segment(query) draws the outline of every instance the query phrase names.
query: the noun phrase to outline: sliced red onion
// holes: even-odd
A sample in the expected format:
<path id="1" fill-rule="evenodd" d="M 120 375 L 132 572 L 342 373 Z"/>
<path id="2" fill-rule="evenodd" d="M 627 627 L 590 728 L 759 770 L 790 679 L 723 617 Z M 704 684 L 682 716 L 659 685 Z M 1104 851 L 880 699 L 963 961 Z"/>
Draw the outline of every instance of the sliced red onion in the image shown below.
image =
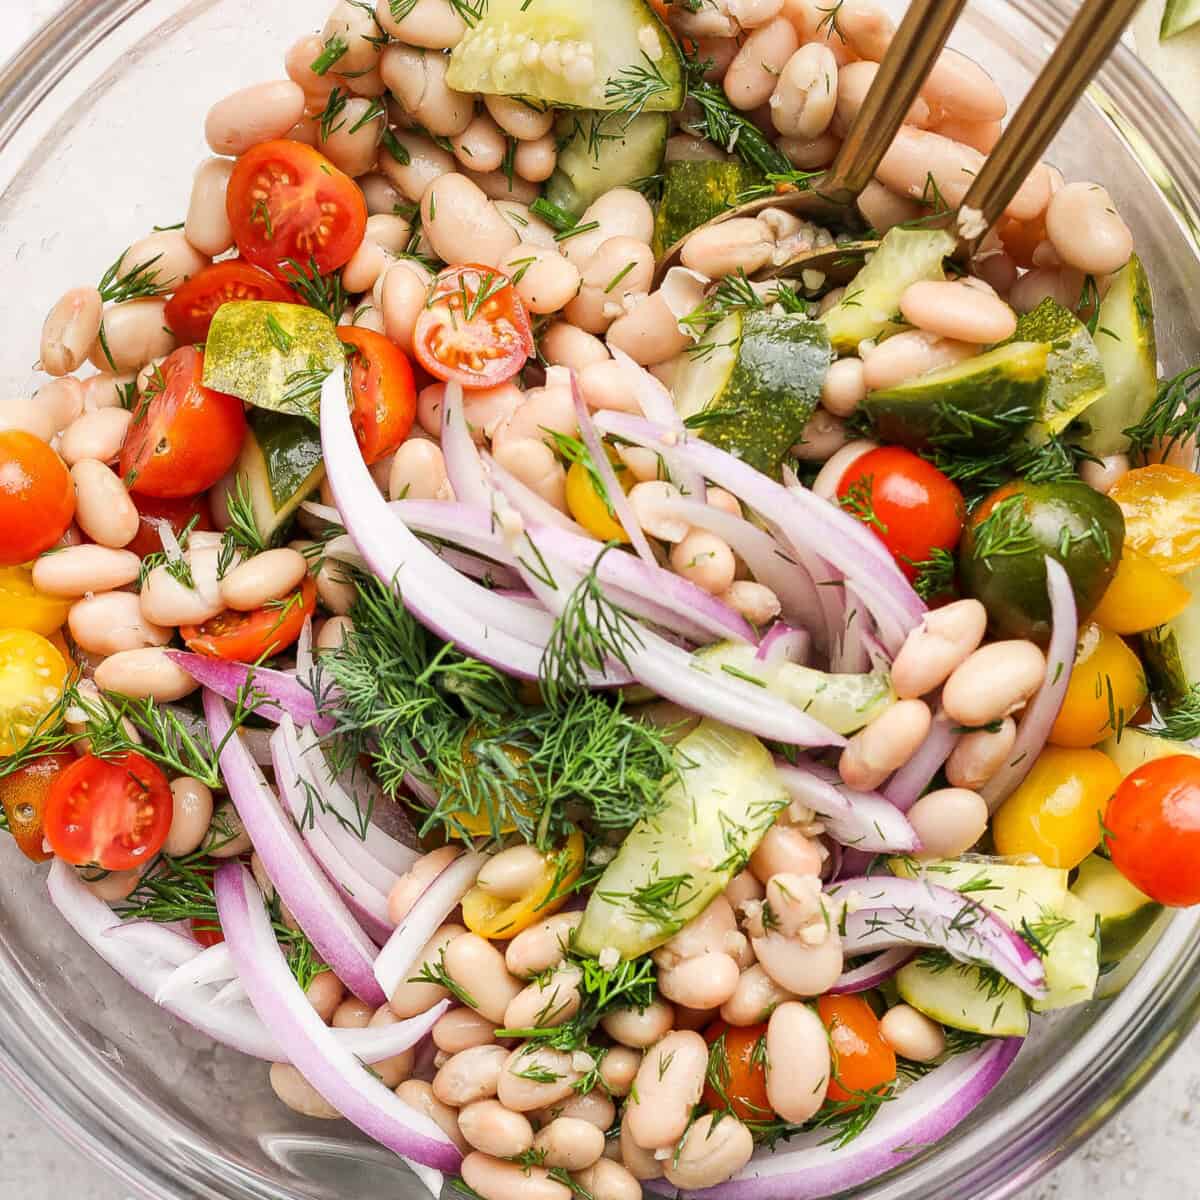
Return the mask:
<path id="1" fill-rule="evenodd" d="M 921 849 L 920 839 L 903 814 L 877 793 L 851 790 L 841 780 L 836 771 L 805 759 L 794 765 L 776 760 L 781 781 L 791 797 L 812 810 L 820 817 L 830 836 L 844 846 L 871 853 L 908 854 Z"/>
<path id="2" fill-rule="evenodd" d="M 921 879 L 904 879 L 879 875 L 845 880 L 830 886 L 829 893 L 848 904 L 841 934 L 846 955 L 857 956 L 887 949 L 925 946 L 941 948 L 960 961 L 993 968 L 1026 994 L 1038 999 L 1046 994 L 1045 973 L 1041 959 L 1016 932 L 972 897 Z"/>
<path id="3" fill-rule="evenodd" d="M 556 527 L 593 541 L 598 541 L 586 529 L 541 497 L 485 452 L 482 457 L 494 485 L 502 488 L 512 504 L 525 519 L 535 521 L 540 524 Z"/>
<path id="4" fill-rule="evenodd" d="M 865 440 L 857 440 L 848 443 L 835 452 L 826 462 L 814 480 L 811 489 L 813 494 L 832 503 L 836 503 L 837 492 L 843 477 L 854 463 L 867 453 L 878 448 L 878 443 Z"/>
<path id="5" fill-rule="evenodd" d="M 450 546 L 430 545 L 430 549 L 457 571 L 499 590 L 512 589 L 519 585 L 519 577 L 509 569 L 486 558 Z"/>
<path id="6" fill-rule="evenodd" d="M 236 977 L 236 967 L 226 945 L 222 942 L 192 955 L 173 970 L 157 989 L 152 997 L 156 1003 L 163 1006 L 189 992 L 217 983 L 223 983 Z M 139 923 L 135 922 L 122 928 L 132 928 Z"/>
<path id="7" fill-rule="evenodd" d="M 757 659 L 769 665 L 776 665 L 786 662 L 802 665 L 806 665 L 810 656 L 811 638 L 807 630 L 795 628 L 782 621 L 777 621 L 762 638 L 756 655 Z"/>
<path id="8" fill-rule="evenodd" d="M 377 1008 L 387 1000 L 374 979 L 373 966 L 377 950 L 343 904 L 336 890 L 320 869 L 259 769 L 235 736 L 227 739 L 219 757 L 220 767 L 230 797 L 273 885 L 309 940 L 350 991 L 365 1003 Z M 224 701 L 208 690 L 204 695 L 204 710 L 215 740 L 220 742 L 232 726 Z"/>
<path id="9" fill-rule="evenodd" d="M 802 1133 L 771 1150 L 759 1149 L 746 1167 L 727 1182 L 709 1188 L 680 1193 L 690 1200 L 823 1200 L 827 1197 L 850 1194 L 862 1184 L 898 1167 L 939 1141 L 970 1115 L 1004 1077 L 1023 1044 L 1021 1039 L 992 1039 L 979 1048 L 956 1055 L 907 1088 L 897 1098 L 882 1105 L 870 1124 L 849 1145 L 838 1145 L 825 1128 Z M 674 1194 L 677 1190 L 664 1179 L 650 1181 L 644 1186 L 661 1194 Z"/>
<path id="10" fill-rule="evenodd" d="M 465 417 L 462 385 L 456 382 L 451 382 L 446 385 L 442 406 L 441 446 L 449 480 L 459 501 L 489 507 L 491 489 L 485 477 L 482 462 Z"/>
<path id="11" fill-rule="evenodd" d="M 903 966 L 915 956 L 915 951 L 898 948 L 882 952 L 845 971 L 829 990 L 829 994 L 856 994 L 876 988 L 889 979 Z"/>
<path id="12" fill-rule="evenodd" d="M 902 812 L 907 812 L 921 796 L 948 758 L 961 737 L 956 725 L 940 710 L 933 721 L 926 737 L 908 762 L 893 774 L 882 789 L 882 795 Z"/>
<path id="13" fill-rule="evenodd" d="M 847 581 L 844 585 L 846 599 L 843 621 L 830 656 L 830 670 L 838 673 L 863 674 L 869 669 L 870 661 L 864 642 L 864 635 L 870 620 L 865 604 Z"/>
<path id="14" fill-rule="evenodd" d="M 295 674 L 298 679 L 307 681 L 311 679 L 314 665 L 313 650 L 313 620 L 311 614 L 305 617 L 296 643 L 295 654 Z"/>
<path id="15" fill-rule="evenodd" d="M 370 1137 L 400 1155 L 441 1170 L 457 1170 L 462 1155 L 434 1121 L 405 1104 L 338 1041 L 313 1008 L 292 975 L 276 941 L 261 895 L 249 871 L 237 861 L 223 865 L 215 875 L 215 891 L 222 927 L 254 1010 L 288 1047 L 291 1062 L 328 1103 Z"/>
<path id="16" fill-rule="evenodd" d="M 481 853 L 469 852 L 459 856 L 440 872 L 420 896 L 397 926 L 375 961 L 375 977 L 387 996 L 392 996 L 399 985 L 408 980 L 418 960 L 420 951 L 459 904 L 473 885 L 487 856 Z"/>
<path id="17" fill-rule="evenodd" d="M 1042 686 L 1025 709 L 1008 762 L 980 789 L 991 813 L 1019 786 L 1033 766 L 1045 745 L 1052 727 L 1062 707 L 1074 665 L 1078 628 L 1077 607 L 1069 576 L 1059 561 L 1047 556 L 1045 560 L 1052 619 L 1052 630 L 1046 658 L 1046 674 Z"/>
<path id="18" fill-rule="evenodd" d="M 791 704 L 754 685 L 721 671 L 710 671 L 695 657 L 647 627 L 630 628 L 629 644 L 623 647 L 625 661 L 634 678 L 664 699 L 671 700 L 697 714 L 707 716 L 771 740 L 803 746 L 843 746 L 846 740 Z M 514 534 L 514 554 L 518 543 L 525 551 L 517 556 L 518 568 L 529 588 L 549 610 L 561 616 L 582 577 L 524 534 Z M 525 566 L 523 561 L 542 562 L 549 572 L 554 586 Z"/>
<path id="19" fill-rule="evenodd" d="M 167 650 L 168 656 L 205 688 L 233 703 L 259 692 L 266 698 L 253 709 L 256 714 L 277 723 L 285 712 L 300 725 L 311 725 L 321 734 L 330 732 L 334 726 L 333 721 L 319 714 L 313 690 L 293 674 L 236 662 L 227 661 L 181 651 Z"/>
<path id="20" fill-rule="evenodd" d="M 610 505 L 617 521 L 625 531 L 634 550 L 642 561 L 652 566 L 658 566 L 657 561 L 638 519 L 619 481 L 579 388 L 577 373 L 573 369 L 570 373 L 571 387 L 580 434 L 592 460 L 593 465 L 602 483 Z"/>

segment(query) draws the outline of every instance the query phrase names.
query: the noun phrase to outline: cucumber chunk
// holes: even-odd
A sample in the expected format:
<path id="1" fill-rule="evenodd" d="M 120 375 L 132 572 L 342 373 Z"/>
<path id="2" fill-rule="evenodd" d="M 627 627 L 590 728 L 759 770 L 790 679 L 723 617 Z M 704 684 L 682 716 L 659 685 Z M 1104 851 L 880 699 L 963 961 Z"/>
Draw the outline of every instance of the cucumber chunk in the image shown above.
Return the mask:
<path id="1" fill-rule="evenodd" d="M 629 120 L 617 113 L 571 112 L 560 118 L 555 127 L 559 148 L 556 169 L 547 182 L 544 195 L 548 201 L 577 217 L 604 192 L 616 187 L 623 187 L 658 174 L 670 129 L 670 118 L 664 113 L 646 113 Z"/>
<path id="2" fill-rule="evenodd" d="M 1041 411 L 1047 388 L 1049 345 L 1039 342 L 1015 342 L 893 387 L 869 393 L 862 405 L 881 441 L 920 449 L 933 443 L 943 447 L 991 449 L 1019 435 Z"/>
<path id="3" fill-rule="evenodd" d="M 736 203 L 738 196 L 764 181 L 764 177 L 758 169 L 742 162 L 677 161 L 667 164 L 664 173 L 662 198 L 657 211 L 652 249 L 657 256 L 661 256 L 693 230 L 725 212 Z"/>
<path id="4" fill-rule="evenodd" d="M 669 785 L 663 810 L 635 825 L 594 887 L 575 940 L 579 950 L 592 956 L 611 946 L 628 960 L 658 947 L 708 906 L 746 862 L 788 798 L 765 746 L 749 734 L 707 720 L 677 744 L 675 753 L 682 770 L 681 779 Z"/>
<path id="5" fill-rule="evenodd" d="M 1200 757 L 1200 749 L 1186 742 L 1181 742 L 1148 734 L 1133 726 L 1123 726 L 1119 736 L 1108 739 L 1099 748 L 1115 762 L 1124 777 L 1148 762 L 1177 755 Z"/>
<path id="6" fill-rule="evenodd" d="M 1166 0 L 1160 28 L 1160 40 L 1167 40 L 1195 26 L 1200 23 L 1200 0 Z"/>
<path id="7" fill-rule="evenodd" d="M 850 734 L 867 724 L 894 702 L 895 698 L 887 672 L 856 674 L 832 674 L 788 662 L 769 664 L 757 659 L 755 648 L 741 643 L 725 642 L 697 651 L 695 658 L 714 670 L 720 670 L 759 684 L 772 694 L 793 704 L 837 733 Z"/>
<path id="8" fill-rule="evenodd" d="M 901 998 L 914 1008 L 943 1025 L 986 1036 L 1005 1037 L 1025 1037 L 1029 1028 L 1029 1013 L 1022 993 L 1002 978 L 938 954 L 924 954 L 901 968 L 894 979 Z"/>
<path id="9" fill-rule="evenodd" d="M 302 501 L 317 491 L 325 475 L 320 438 L 314 426 L 305 418 L 253 408 L 248 414 L 248 430 L 237 465 L 237 473 L 251 501 L 256 528 L 265 541 L 269 540 L 292 516 Z"/>
<path id="10" fill-rule="evenodd" d="M 782 463 L 791 446 L 798 442 L 820 399 L 821 388 L 832 357 L 824 327 L 799 314 L 777 315 L 765 310 L 736 310 L 726 317 L 687 353 L 674 382 L 675 405 L 687 424 L 708 441 L 740 457 L 764 473 L 779 478 Z"/>
<path id="11" fill-rule="evenodd" d="M 1099 962 L 1105 966 L 1118 962 L 1128 954 L 1154 924 L 1162 910 L 1162 906 L 1143 893 L 1127 880 L 1110 861 L 1097 855 L 1091 855 L 1080 864 L 1077 878 L 1071 890 L 1073 895 L 1098 915 L 1100 943 Z"/>
<path id="12" fill-rule="evenodd" d="M 1097 934 L 1098 923 L 1095 909 L 1082 898 L 1068 892 L 1054 914 L 1046 914 L 1033 930 L 1043 944 L 1040 949 L 1046 974 L 1047 995 L 1032 1002 L 1034 1012 L 1048 1012 L 1085 1003 L 1094 997 L 1100 969 L 1100 949 Z"/>
<path id="13" fill-rule="evenodd" d="M 907 229 L 895 227 L 886 234 L 871 259 L 847 286 L 843 298 L 820 318 L 827 330 L 834 349 L 841 353 L 854 353 L 862 340 L 879 338 L 905 328 L 899 313 L 900 297 L 913 282 L 944 279 L 943 260 L 957 247 L 954 236 L 943 230 Z"/>
<path id="14" fill-rule="evenodd" d="M 1200 595 L 1200 568 L 1195 568 L 1178 578 L 1193 594 L 1193 598 L 1181 613 L 1165 624 L 1142 635 L 1143 656 L 1155 698 L 1164 706 L 1171 707 L 1184 700 L 1200 681 Z"/>
<path id="15" fill-rule="evenodd" d="M 1105 394 L 1089 408 L 1087 416 L 1088 432 L 1082 439 L 1083 447 L 1098 456 L 1124 453 L 1129 447 L 1129 440 L 1124 431 L 1139 421 L 1156 397 L 1158 389 L 1157 354 L 1150 283 L 1140 260 L 1135 254 L 1115 276 L 1099 310 L 1095 341 L 1106 376 Z"/>
<path id="16" fill-rule="evenodd" d="M 521 97 L 549 104 L 603 111 L 676 111 L 684 102 L 683 62 L 675 42 L 643 0 L 489 0 L 485 14 L 464 36 L 452 53 L 446 83 L 455 90 Z"/>

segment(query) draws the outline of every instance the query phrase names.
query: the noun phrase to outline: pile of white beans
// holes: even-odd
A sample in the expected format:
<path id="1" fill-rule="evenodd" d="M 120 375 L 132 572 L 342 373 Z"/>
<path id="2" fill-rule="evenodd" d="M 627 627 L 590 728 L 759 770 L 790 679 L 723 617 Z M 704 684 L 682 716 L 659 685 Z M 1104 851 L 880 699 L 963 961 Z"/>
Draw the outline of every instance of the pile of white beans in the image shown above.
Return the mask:
<path id="1" fill-rule="evenodd" d="M 516 291 L 537 322 L 545 378 L 466 393 L 466 419 L 478 444 L 543 500 L 566 513 L 566 474 L 551 435 L 579 435 L 568 368 L 590 408 L 638 412 L 634 372 L 646 367 L 668 386 L 692 338 L 679 319 L 699 306 L 712 282 L 830 242 L 830 234 L 777 209 L 699 232 L 683 247 L 682 266 L 654 289 L 653 209 L 639 192 L 618 186 L 594 201 L 581 219 L 591 230 L 562 240 L 528 209 L 556 165 L 555 115 L 505 97 L 462 95 L 446 85 L 448 54 L 467 28 L 447 0 L 418 0 L 407 15 L 339 0 L 321 33 L 299 39 L 284 55 L 285 78 L 251 85 L 214 105 L 203 130 L 213 155 L 197 167 L 183 230 L 150 233 L 127 251 L 128 265 L 155 258 L 163 295 L 106 305 L 96 287 L 74 287 L 53 306 L 42 333 L 41 364 L 50 379 L 34 396 L 0 403 L 0 428 L 21 428 L 54 445 L 70 469 L 77 496 L 76 526 L 32 568 L 39 591 L 71 600 L 69 632 L 94 690 L 175 702 L 197 686 L 164 652 L 180 627 L 287 597 L 313 571 L 320 603 L 317 649 L 340 646 L 356 592 L 330 561 L 311 566 L 304 538 L 218 570 L 220 533 L 193 532 L 183 552 L 195 586 L 156 566 L 138 592 L 137 509 L 114 467 L 132 419 L 122 397 L 143 392 L 177 340 L 164 326 L 164 296 L 235 246 L 225 201 L 234 158 L 267 139 L 290 138 L 314 146 L 360 184 L 370 213 L 365 240 L 342 273 L 350 299 L 343 321 L 382 332 L 407 352 L 433 276 L 421 259 L 484 264 L 517 276 Z M 450 922 L 423 948 L 477 1004 L 448 1011 L 434 1027 L 435 1060 L 409 1052 L 372 1068 L 403 1100 L 433 1118 L 465 1152 L 464 1179 L 487 1200 L 569 1200 L 570 1189 L 547 1172 L 560 1167 L 597 1200 L 638 1200 L 641 1181 L 663 1176 L 682 1189 L 725 1181 L 751 1156 L 751 1131 L 735 1118 L 690 1120 L 704 1084 L 708 1050 L 698 1031 L 718 1017 L 738 1027 L 766 1022 L 769 1102 L 784 1121 L 805 1122 L 824 1101 L 831 1070 L 828 1036 L 806 999 L 823 994 L 844 968 L 835 905 L 820 889 L 828 853 L 812 811 L 789 807 L 724 894 L 657 951 L 659 999 L 606 1017 L 598 1086 L 580 1095 L 575 1085 L 597 1065 L 590 1056 L 496 1041 L 495 1029 L 570 1018 L 580 1005 L 580 972 L 565 953 L 579 914 L 552 915 L 503 945 Z M 1105 190 L 1039 165 L 960 281 L 914 283 L 899 305 L 909 330 L 835 361 L 797 456 L 828 463 L 815 489 L 831 499 L 842 471 L 873 443 L 849 441 L 843 425 L 868 393 L 963 360 L 1012 335 L 1017 317 L 1048 297 L 1076 306 L 1087 274 L 1104 286 L 1132 253 L 1132 237 Z M 967 729 L 945 767 L 950 786 L 923 796 L 908 814 L 929 856 L 955 856 L 977 843 L 988 821 L 980 790 L 1009 756 L 1017 715 L 1044 679 L 1044 655 L 1032 642 L 984 643 L 985 609 L 967 599 L 932 612 L 904 643 L 892 670 L 897 700 L 848 742 L 838 766 L 846 785 L 872 790 L 910 759 L 939 713 Z M 834 20 L 813 0 L 708 0 L 696 10 L 671 7 L 674 32 L 695 40 L 729 99 L 805 171 L 831 163 L 895 32 L 873 0 L 844 0 Z M 859 205 L 879 232 L 923 214 L 934 192 L 956 205 L 999 135 L 1006 99 L 981 66 L 946 49 Z M 623 446 L 632 511 L 672 569 L 763 627 L 781 605 L 718 535 L 670 515 L 679 491 L 659 479 L 656 455 Z M 421 390 L 414 434 L 372 472 L 390 498 L 453 500 L 439 439 L 445 384 Z M 236 855 L 251 848 L 235 814 L 196 779 L 174 779 L 170 854 Z M 331 970 L 308 988 L 313 1007 L 334 1027 L 378 1025 L 416 1015 L 450 993 L 431 983 L 403 983 L 377 1012 L 348 996 Z M 882 1033 L 901 1056 L 928 1063 L 944 1050 L 942 1029 L 903 1004 L 883 1016 Z M 533 887 L 542 857 L 519 845 L 489 860 L 478 886 L 511 900 Z M 338 1116 L 290 1065 L 273 1066 L 270 1083 L 286 1105 L 312 1118 Z M 685 108 L 667 145 L 667 160 L 723 160 L 730 156 L 688 129 L 696 114 Z M 396 921 L 455 850 L 439 849 L 420 862 L 390 897 Z M 1129 466 L 1121 456 L 1085 467 L 1085 479 L 1105 491 Z M 592 60 L 553 45 L 542 56 L 582 80 Z M 129 895 L 139 875 L 123 871 L 92 885 L 108 901 Z M 324 77 L 311 66 L 334 35 L 348 50 Z M 326 133 L 317 119 L 336 86 L 349 98 Z M 706 503 L 741 517 L 738 499 L 710 487 Z M 218 530 L 229 523 L 221 484 L 210 497 Z M 403 164 L 381 144 L 388 130 L 406 151 Z M 522 1077 L 532 1064 L 555 1076 L 551 1084 Z M 1021 264 L 1008 247 L 1034 246 Z"/>

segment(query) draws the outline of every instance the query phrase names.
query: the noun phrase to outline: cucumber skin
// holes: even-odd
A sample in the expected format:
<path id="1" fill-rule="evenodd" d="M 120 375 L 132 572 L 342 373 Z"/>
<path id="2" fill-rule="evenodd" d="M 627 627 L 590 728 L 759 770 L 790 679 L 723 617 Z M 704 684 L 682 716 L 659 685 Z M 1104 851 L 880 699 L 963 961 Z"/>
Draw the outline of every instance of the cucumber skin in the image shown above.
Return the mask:
<path id="1" fill-rule="evenodd" d="M 725 212 L 734 204 L 738 195 L 762 183 L 765 176 L 755 168 L 740 162 L 672 162 L 665 167 L 663 193 L 656 216 L 652 248 L 658 258 L 693 230 Z"/>
<path id="2" fill-rule="evenodd" d="M 1179 580 L 1193 591 L 1193 598 L 1186 609 L 1171 621 L 1141 635 L 1142 656 L 1145 663 L 1153 694 L 1160 704 L 1170 708 L 1187 698 L 1193 686 L 1200 682 L 1200 603 L 1195 594 L 1200 585 L 1200 568 L 1194 568 Z M 1180 636 L 1186 639 L 1187 645 L 1180 645 Z"/>
<path id="3" fill-rule="evenodd" d="M 238 474 L 245 477 L 252 502 L 256 527 L 263 538 L 270 538 L 292 515 L 304 499 L 316 492 L 324 476 L 321 442 L 312 424 L 304 418 L 252 408 L 248 414 L 249 429 L 238 462 Z"/>

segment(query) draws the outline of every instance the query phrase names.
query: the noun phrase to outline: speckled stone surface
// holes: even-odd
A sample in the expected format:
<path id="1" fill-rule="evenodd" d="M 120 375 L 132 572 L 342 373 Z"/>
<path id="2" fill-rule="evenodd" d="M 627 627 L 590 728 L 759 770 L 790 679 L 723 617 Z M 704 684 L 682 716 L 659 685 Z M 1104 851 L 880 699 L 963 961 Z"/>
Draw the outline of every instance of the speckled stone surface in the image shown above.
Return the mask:
<path id="1" fill-rule="evenodd" d="M 1108 1200 L 1119 1196 L 1134 1200 L 1189 1200 L 1200 1195 L 1200 1037 L 1193 1036 L 1133 1102 L 1077 1154 L 1038 1183 L 1020 1193 L 1018 1200 Z M 0 1082 L 0 1199 L 14 1200 L 131 1200 L 128 1189 L 102 1174 L 94 1164 L 75 1151 L 21 1099 Z M 7 56 L 31 29 L 54 12 L 61 0 L 0 0 L 0 60 Z M 1161 10 L 1162 0 L 1149 0 Z"/>

